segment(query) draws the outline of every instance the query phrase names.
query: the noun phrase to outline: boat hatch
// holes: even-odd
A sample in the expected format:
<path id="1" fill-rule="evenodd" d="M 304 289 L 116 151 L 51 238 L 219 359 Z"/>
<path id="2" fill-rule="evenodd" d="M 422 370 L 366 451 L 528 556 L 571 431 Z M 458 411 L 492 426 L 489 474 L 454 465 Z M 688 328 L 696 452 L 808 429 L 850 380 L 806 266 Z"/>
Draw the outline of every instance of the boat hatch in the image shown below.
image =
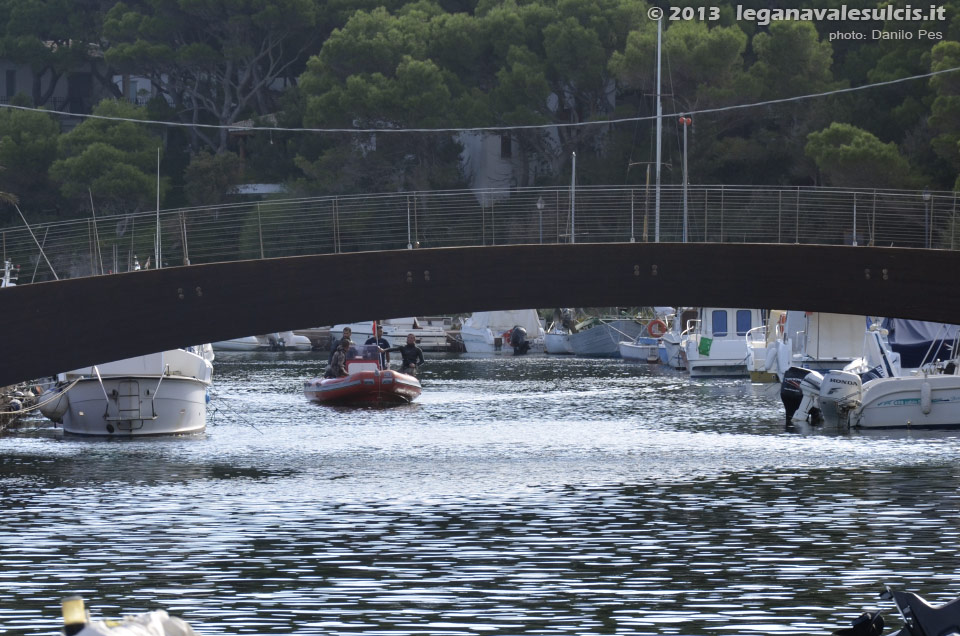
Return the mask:
<path id="1" fill-rule="evenodd" d="M 152 411 L 148 414 L 142 413 L 142 404 L 140 397 L 139 382 L 135 380 L 126 380 L 118 383 L 116 391 L 116 397 L 118 413 L 116 416 L 107 415 L 106 422 L 131 422 L 128 428 L 132 428 L 132 420 L 140 420 L 142 425 L 142 420 L 154 420 L 158 418 Z"/>

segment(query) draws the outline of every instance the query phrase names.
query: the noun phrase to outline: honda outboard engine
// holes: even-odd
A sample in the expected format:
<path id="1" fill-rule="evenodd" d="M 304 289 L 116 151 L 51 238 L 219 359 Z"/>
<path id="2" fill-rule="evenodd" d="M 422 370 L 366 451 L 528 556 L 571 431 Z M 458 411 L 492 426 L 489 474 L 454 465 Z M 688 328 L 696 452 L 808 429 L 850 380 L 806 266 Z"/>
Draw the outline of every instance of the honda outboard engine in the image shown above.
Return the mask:
<path id="1" fill-rule="evenodd" d="M 849 426 L 850 413 L 860 405 L 862 390 L 861 376 L 847 371 L 832 370 L 824 374 L 820 389 L 819 404 L 820 411 L 825 423 L 830 425 Z"/>
<path id="2" fill-rule="evenodd" d="M 787 422 L 809 420 L 811 424 L 816 424 L 819 420 L 818 400 L 823 376 L 817 372 L 800 367 L 791 366 L 784 375 L 781 387 L 780 396 L 785 408 Z"/>
<path id="3" fill-rule="evenodd" d="M 514 355 L 525 355 L 529 350 L 532 344 L 526 339 L 527 334 L 526 330 L 520 326 L 515 326 L 511 332 L 510 337 L 510 343 L 513 348 Z"/>

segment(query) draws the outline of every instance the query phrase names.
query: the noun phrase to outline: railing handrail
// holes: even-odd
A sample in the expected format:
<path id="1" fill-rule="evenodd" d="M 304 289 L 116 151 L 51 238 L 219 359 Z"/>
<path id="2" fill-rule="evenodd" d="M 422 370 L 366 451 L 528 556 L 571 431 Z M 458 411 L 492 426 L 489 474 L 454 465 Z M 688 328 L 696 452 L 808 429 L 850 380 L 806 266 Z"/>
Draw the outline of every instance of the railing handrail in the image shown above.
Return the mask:
<path id="1" fill-rule="evenodd" d="M 571 214 L 569 187 L 498 188 L 335 195 L 227 202 L 220 205 L 160 210 L 163 253 L 170 264 L 219 262 L 268 257 L 427 247 L 449 247 L 573 242 L 651 242 L 655 221 L 653 189 L 640 185 L 577 186 L 575 199 L 576 225 Z M 682 218 L 687 218 L 690 242 L 876 245 L 960 249 L 957 193 L 811 186 L 701 185 L 688 186 L 689 215 L 682 214 L 680 185 L 661 185 L 660 236 L 665 243 L 683 240 Z M 31 228 L 56 268 L 71 278 L 103 271 L 127 271 L 135 253 L 142 264 L 153 250 L 157 211 L 109 212 L 98 209 L 96 219 L 82 218 L 36 224 Z M 1 228 L 3 257 L 25 265 L 20 284 L 49 275 L 36 243 L 22 224 Z"/>

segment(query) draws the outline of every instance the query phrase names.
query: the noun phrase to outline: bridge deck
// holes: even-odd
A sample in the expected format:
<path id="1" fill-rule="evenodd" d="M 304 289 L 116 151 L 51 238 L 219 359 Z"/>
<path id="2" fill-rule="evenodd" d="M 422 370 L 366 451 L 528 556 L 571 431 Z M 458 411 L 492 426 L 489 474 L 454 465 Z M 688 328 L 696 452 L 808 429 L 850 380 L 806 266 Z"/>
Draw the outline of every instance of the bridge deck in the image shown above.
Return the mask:
<path id="1" fill-rule="evenodd" d="M 890 248 L 804 245 L 663 243 L 570 244 L 420 249 L 267 259 L 178 267 L 24 285 L 0 290 L 0 315 L 5 319 L 5 335 L 0 341 L 0 387 L 87 365 L 188 345 L 276 331 L 388 317 L 530 307 L 595 306 L 732 306 L 809 310 L 960 322 L 960 252 Z"/>

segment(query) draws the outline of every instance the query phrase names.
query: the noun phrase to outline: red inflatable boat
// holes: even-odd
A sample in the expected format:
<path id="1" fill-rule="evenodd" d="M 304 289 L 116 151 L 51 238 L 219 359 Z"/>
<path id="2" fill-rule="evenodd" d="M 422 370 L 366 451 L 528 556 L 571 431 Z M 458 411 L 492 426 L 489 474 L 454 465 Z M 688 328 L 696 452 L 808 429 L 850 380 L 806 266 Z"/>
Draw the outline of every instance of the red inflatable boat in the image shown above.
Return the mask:
<path id="1" fill-rule="evenodd" d="M 387 369 L 381 369 L 378 350 L 374 345 L 357 347 L 358 357 L 346 360 L 347 376 L 338 378 L 314 378 L 304 382 L 304 394 L 310 400 L 319 403 L 337 405 L 383 406 L 409 403 L 419 397 L 422 391 L 420 383 L 414 376 Z"/>

